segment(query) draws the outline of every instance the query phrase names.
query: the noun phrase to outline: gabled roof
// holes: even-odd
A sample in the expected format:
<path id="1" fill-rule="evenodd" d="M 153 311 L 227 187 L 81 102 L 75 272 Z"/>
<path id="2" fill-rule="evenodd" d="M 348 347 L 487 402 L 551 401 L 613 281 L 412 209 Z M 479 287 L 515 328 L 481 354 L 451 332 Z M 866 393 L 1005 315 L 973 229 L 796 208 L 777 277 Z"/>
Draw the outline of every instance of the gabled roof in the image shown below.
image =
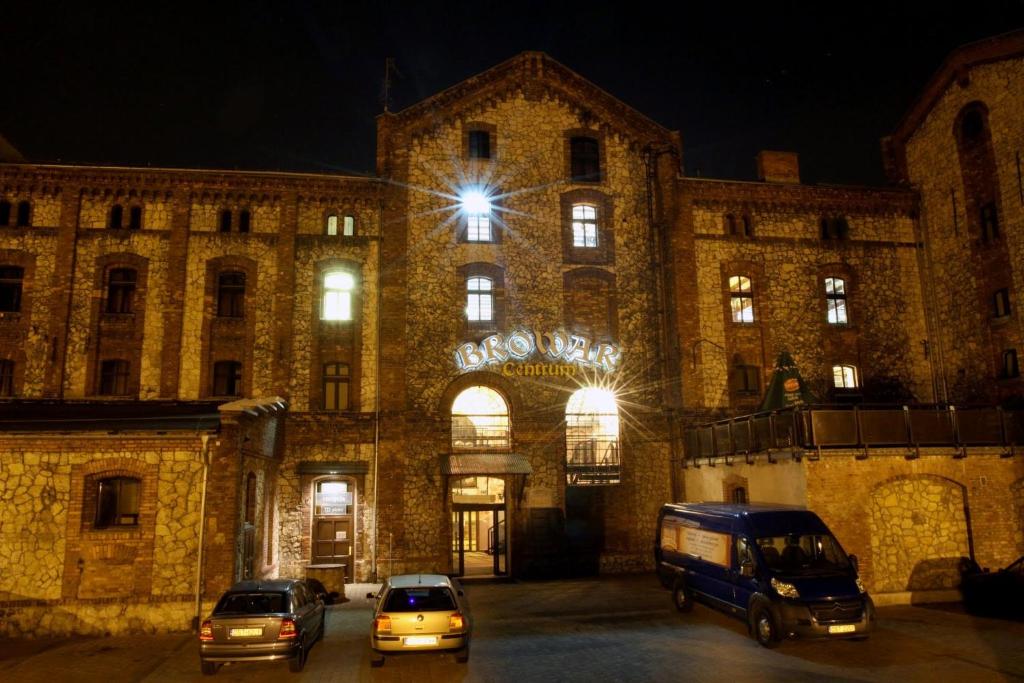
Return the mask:
<path id="1" fill-rule="evenodd" d="M 902 145 L 912 136 L 936 103 L 954 81 L 969 79 L 969 71 L 972 67 L 1024 55 L 1024 28 L 957 47 L 945 60 L 928 82 L 890 136 Z"/>
<path id="2" fill-rule="evenodd" d="M 525 51 L 483 72 L 462 81 L 397 113 L 383 114 L 400 128 L 432 127 L 443 121 L 459 117 L 482 102 L 521 90 L 529 97 L 538 97 L 546 94 L 572 102 L 597 122 L 633 135 L 643 141 L 660 140 L 673 136 L 673 132 L 623 102 L 543 52 Z"/>

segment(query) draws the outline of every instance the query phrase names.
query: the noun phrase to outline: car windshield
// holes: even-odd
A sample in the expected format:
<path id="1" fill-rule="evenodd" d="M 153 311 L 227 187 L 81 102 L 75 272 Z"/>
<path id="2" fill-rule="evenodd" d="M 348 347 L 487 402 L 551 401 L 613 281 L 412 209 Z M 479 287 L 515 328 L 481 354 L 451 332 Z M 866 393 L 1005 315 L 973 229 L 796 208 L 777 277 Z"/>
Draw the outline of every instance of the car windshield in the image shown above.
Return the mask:
<path id="1" fill-rule="evenodd" d="M 758 538 L 757 543 L 761 555 L 769 569 L 778 572 L 790 574 L 808 574 L 847 571 L 850 566 L 849 560 L 833 537 L 826 534 L 788 534 L 790 535 Z"/>
<path id="2" fill-rule="evenodd" d="M 285 593 L 277 592 L 260 592 L 258 593 L 230 593 L 223 596 L 214 611 L 214 615 L 237 614 L 259 614 L 287 612 L 287 601 Z"/>
<path id="3" fill-rule="evenodd" d="M 411 588 L 393 588 L 388 595 L 384 611 L 390 612 L 454 611 L 456 607 L 455 602 L 450 590 L 444 587 L 415 587 Z"/>

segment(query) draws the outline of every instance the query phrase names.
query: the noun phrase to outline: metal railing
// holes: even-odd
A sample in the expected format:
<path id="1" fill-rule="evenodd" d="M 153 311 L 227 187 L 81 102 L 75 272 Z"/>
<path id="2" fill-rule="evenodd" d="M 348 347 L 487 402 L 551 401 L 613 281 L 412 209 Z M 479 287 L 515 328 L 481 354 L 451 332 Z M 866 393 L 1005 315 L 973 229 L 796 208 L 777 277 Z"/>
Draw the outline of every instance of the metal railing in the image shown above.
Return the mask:
<path id="1" fill-rule="evenodd" d="M 620 468 L 621 464 L 617 438 L 611 436 L 595 437 L 575 437 L 570 434 L 567 438 L 566 465 L 567 483 L 572 486 L 588 486 L 618 484 L 620 479 Z"/>
<path id="2" fill-rule="evenodd" d="M 685 435 L 686 458 L 690 459 L 751 454 L 779 449 L 865 449 L 881 447 L 902 447 L 916 449 L 923 447 L 950 446 L 961 450 L 971 446 L 985 446 L 1009 449 L 1024 443 L 1024 411 L 1006 410 L 996 407 L 966 408 L 918 406 L 809 406 L 736 417 L 687 429 Z"/>

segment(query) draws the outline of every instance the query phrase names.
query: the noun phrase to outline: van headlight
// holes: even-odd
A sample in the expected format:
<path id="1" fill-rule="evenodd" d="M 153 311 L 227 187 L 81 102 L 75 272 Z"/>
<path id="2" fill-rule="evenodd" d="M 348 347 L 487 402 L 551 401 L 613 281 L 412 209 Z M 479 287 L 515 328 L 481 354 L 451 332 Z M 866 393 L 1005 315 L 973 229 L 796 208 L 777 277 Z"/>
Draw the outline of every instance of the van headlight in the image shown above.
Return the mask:
<path id="1" fill-rule="evenodd" d="M 781 597 L 788 598 L 799 598 L 799 592 L 793 584 L 785 582 L 772 578 L 770 582 L 772 587 Z"/>
<path id="2" fill-rule="evenodd" d="M 859 577 L 855 577 L 855 582 L 858 589 L 861 594 L 867 593 L 866 588 Z"/>

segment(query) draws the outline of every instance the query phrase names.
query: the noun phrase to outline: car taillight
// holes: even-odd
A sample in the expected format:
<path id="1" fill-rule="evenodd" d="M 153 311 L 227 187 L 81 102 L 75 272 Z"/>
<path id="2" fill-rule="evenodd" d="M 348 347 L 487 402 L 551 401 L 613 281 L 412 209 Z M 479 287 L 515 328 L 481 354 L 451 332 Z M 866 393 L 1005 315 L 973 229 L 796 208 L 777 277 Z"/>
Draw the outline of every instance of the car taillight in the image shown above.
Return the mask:
<path id="1" fill-rule="evenodd" d="M 375 633 L 390 633 L 392 626 L 390 617 L 385 615 L 375 617 L 373 626 Z"/>
<path id="2" fill-rule="evenodd" d="M 459 612 L 454 614 L 450 615 L 449 622 L 449 631 L 460 631 L 464 629 L 465 625 L 465 621 L 463 616 Z"/>
<path id="3" fill-rule="evenodd" d="M 284 639 L 295 638 L 298 636 L 295 622 L 291 619 L 283 619 L 279 631 L 279 639 Z"/>
<path id="4" fill-rule="evenodd" d="M 212 641 L 214 638 L 212 624 L 211 620 L 205 620 L 202 624 L 199 630 L 199 641 Z"/>

